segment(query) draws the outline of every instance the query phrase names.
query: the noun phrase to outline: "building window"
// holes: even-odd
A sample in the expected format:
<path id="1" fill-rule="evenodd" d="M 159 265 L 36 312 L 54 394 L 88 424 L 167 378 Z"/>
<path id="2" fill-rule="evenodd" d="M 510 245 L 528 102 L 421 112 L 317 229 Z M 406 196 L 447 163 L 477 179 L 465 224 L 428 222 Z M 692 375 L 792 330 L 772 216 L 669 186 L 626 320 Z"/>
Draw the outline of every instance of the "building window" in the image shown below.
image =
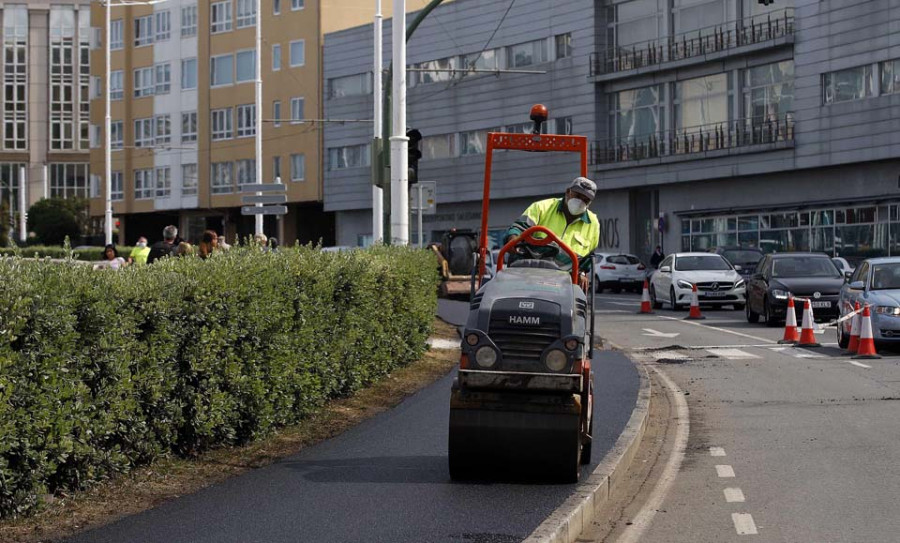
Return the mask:
<path id="1" fill-rule="evenodd" d="M 111 22 L 110 27 L 110 50 L 119 50 L 124 48 L 123 25 L 123 19 L 119 19 Z"/>
<path id="2" fill-rule="evenodd" d="M 182 90 L 197 89 L 197 58 L 191 58 L 182 60 L 181 73 L 181 86 Z"/>
<path id="3" fill-rule="evenodd" d="M 556 129 L 555 133 L 561 135 L 571 135 L 574 133 L 573 128 L 573 122 L 572 117 L 561 117 L 554 120 Z"/>
<path id="4" fill-rule="evenodd" d="M 291 0 L 291 9 L 294 10 L 299 10 L 304 8 L 304 0 Z"/>
<path id="5" fill-rule="evenodd" d="M 135 199 L 144 199 L 153 198 L 155 191 L 154 169 L 136 169 L 134 172 L 134 181 Z"/>
<path id="6" fill-rule="evenodd" d="M 872 65 L 866 65 L 823 74 L 824 103 L 828 104 L 863 99 L 874 95 L 876 88 L 875 74 Z"/>
<path id="7" fill-rule="evenodd" d="M 191 164 L 182 164 L 182 195 L 184 196 L 197 194 L 198 181 L 197 178 L 197 166 L 196 162 Z"/>
<path id="8" fill-rule="evenodd" d="M 210 85 L 214 87 L 216 86 L 229 85 L 234 82 L 234 78 L 233 55 L 230 54 L 212 57 L 210 64 Z"/>
<path id="9" fill-rule="evenodd" d="M 272 71 L 279 71 L 281 68 L 281 44 L 273 44 L 272 49 Z"/>
<path id="10" fill-rule="evenodd" d="M 50 198 L 88 198 L 90 187 L 89 164 L 83 163 L 49 163 L 50 185 Z"/>
<path id="11" fill-rule="evenodd" d="M 28 121 L 27 106 L 27 94 L 28 76 L 27 72 L 28 52 L 28 15 L 27 6 L 7 4 L 3 10 L 3 38 L 4 58 L 3 85 L 4 89 L 3 114 L 3 150 L 27 150 L 27 125 Z"/>
<path id="12" fill-rule="evenodd" d="M 291 154 L 291 181 L 303 181 L 305 178 L 305 154 Z"/>
<path id="13" fill-rule="evenodd" d="M 555 58 L 560 59 L 567 58 L 572 56 L 572 40 L 571 33 L 565 33 L 555 36 Z"/>
<path id="14" fill-rule="evenodd" d="M 181 35 L 183 38 L 187 37 L 196 36 L 197 32 L 197 28 L 198 18 L 196 5 L 190 5 L 192 6 L 183 7 L 181 11 Z"/>
<path id="15" fill-rule="evenodd" d="M 50 150 L 75 150 L 76 126 L 76 91 L 79 82 L 76 78 L 77 64 L 75 48 L 75 11 L 71 5 L 51 5 L 50 15 Z"/>
<path id="16" fill-rule="evenodd" d="M 433 71 L 427 71 L 411 72 L 417 77 L 410 77 L 410 85 L 414 86 L 417 84 L 425 84 L 450 81 L 455 76 L 452 70 L 456 70 L 458 66 L 458 57 L 455 56 L 421 63 L 414 66 L 420 70 L 435 70 Z"/>
<path id="17" fill-rule="evenodd" d="M 332 148 L 328 148 L 328 169 L 331 170 L 360 167 L 368 167 L 370 164 L 370 153 L 369 144 L 361 144 L 348 146 Z"/>
<path id="18" fill-rule="evenodd" d="M 304 118 L 304 104 L 305 100 L 301 97 L 292 97 L 291 100 L 291 123 L 294 124 L 302 123 Z"/>
<path id="19" fill-rule="evenodd" d="M 881 94 L 885 94 L 900 93 L 900 60 L 891 60 L 893 61 L 882 62 L 880 66 L 881 70 Z"/>
<path id="20" fill-rule="evenodd" d="M 124 145 L 124 126 L 123 121 L 119 120 L 110 122 L 110 128 L 111 147 L 113 150 L 122 149 Z"/>
<path id="21" fill-rule="evenodd" d="M 256 163 L 255 159 L 245 159 L 236 161 L 237 179 L 238 186 L 256 183 Z"/>
<path id="22" fill-rule="evenodd" d="M 678 82 L 675 86 L 675 128 L 681 133 L 706 132 L 710 126 L 725 123 L 729 120 L 730 91 L 728 74 L 722 73 Z"/>
<path id="23" fill-rule="evenodd" d="M 170 92 L 171 84 L 171 67 L 169 63 L 155 65 L 155 80 L 154 91 L 156 95 L 167 94 Z"/>
<path id="24" fill-rule="evenodd" d="M 281 4 L 280 0 L 273 0 L 273 14 L 275 15 L 279 15 L 281 11 Z"/>
<path id="25" fill-rule="evenodd" d="M 154 78 L 154 68 L 151 67 L 135 69 L 133 73 L 134 85 L 134 97 L 138 98 L 153 95 L 155 89 Z"/>
<path id="26" fill-rule="evenodd" d="M 509 48 L 508 64 L 510 68 L 519 68 L 543 63 L 548 61 L 548 48 L 546 39 L 542 39 L 511 46 Z"/>
<path id="27" fill-rule="evenodd" d="M 171 171 L 169 166 L 155 168 L 156 194 L 156 198 L 168 198 L 171 194 Z"/>
<path id="28" fill-rule="evenodd" d="M 665 98 L 663 94 L 664 87 L 659 85 L 652 86 L 618 92 L 613 95 L 612 130 L 615 138 L 619 141 L 632 141 L 637 138 L 659 135 L 665 130 Z"/>
<path id="29" fill-rule="evenodd" d="M 211 163 L 211 190 L 212 194 L 225 194 L 233 192 L 233 168 L 234 166 L 232 162 Z"/>
<path id="30" fill-rule="evenodd" d="M 232 138 L 232 132 L 233 128 L 232 119 L 232 108 L 215 109 L 211 111 L 212 141 L 218 141 Z"/>
<path id="31" fill-rule="evenodd" d="M 122 100 L 124 96 L 124 91 L 123 70 L 118 70 L 110 73 L 110 100 L 115 101 Z"/>
<path id="32" fill-rule="evenodd" d="M 157 146 L 170 143 L 171 141 L 171 117 L 169 114 L 155 115 L 155 136 L 154 141 Z"/>
<path id="33" fill-rule="evenodd" d="M 701 30 L 725 23 L 729 19 L 728 15 L 730 0 L 675 0 L 673 12 L 674 24 L 674 32 L 679 35 L 690 33 L 686 38 L 690 40 L 698 37 Z"/>
<path id="34" fill-rule="evenodd" d="M 171 35 L 171 16 L 170 11 L 166 10 L 155 13 L 155 42 L 164 41 L 169 39 Z"/>
<path id="35" fill-rule="evenodd" d="M 281 127 L 281 101 L 273 101 L 273 119 L 274 127 Z"/>
<path id="36" fill-rule="evenodd" d="M 459 67 L 464 70 L 496 70 L 501 68 L 500 61 L 500 50 L 496 49 L 489 49 L 482 52 L 462 56 L 462 65 Z"/>
<path id="37" fill-rule="evenodd" d="M 328 80 L 328 88 L 329 98 L 337 98 L 349 96 L 358 96 L 367 95 L 372 93 L 372 76 L 371 72 L 333 78 Z"/>
<path id="38" fill-rule="evenodd" d="M 293 67 L 303 66 L 305 63 L 305 41 L 303 40 L 290 41 L 290 66 Z"/>
<path id="39" fill-rule="evenodd" d="M 458 156 L 456 148 L 456 138 L 454 134 L 445 134 L 441 135 L 434 135 L 422 137 L 422 147 L 423 159 L 428 160 L 450 158 Z"/>
<path id="40" fill-rule="evenodd" d="M 90 149 L 96 149 L 101 148 L 105 145 L 101 142 L 102 134 L 102 127 L 99 125 L 94 125 L 92 124 L 90 128 Z"/>
<path id="41" fill-rule="evenodd" d="M 134 147 L 149 147 L 154 145 L 154 118 L 144 118 L 134 120 Z"/>
<path id="42" fill-rule="evenodd" d="M 198 135 L 198 121 L 196 112 L 187 112 L 182 114 L 182 119 L 181 142 L 184 143 L 196 142 Z"/>
<path id="43" fill-rule="evenodd" d="M 115 201 L 119 201 L 124 199 L 124 188 L 123 171 L 113 171 L 111 177 L 111 192 L 110 190 L 111 199 Z"/>
<path id="44" fill-rule="evenodd" d="M 237 137 L 250 137 L 256 135 L 256 111 L 255 104 L 237 105 Z"/>
<path id="45" fill-rule="evenodd" d="M 134 18 L 134 46 L 137 47 L 149 45 L 153 43 L 153 16 L 151 15 Z"/>
<path id="46" fill-rule="evenodd" d="M 486 147 L 488 130 L 474 130 L 460 133 L 460 154 L 463 156 L 484 154 Z"/>
<path id="47" fill-rule="evenodd" d="M 217 33 L 224 32 L 232 30 L 232 4 L 231 0 L 228 0 L 223 2 L 216 2 L 211 5 L 211 33 Z"/>
<path id="48" fill-rule="evenodd" d="M 256 0 L 237 0 L 237 28 L 241 28 L 253 26 L 256 24 Z"/>
<path id="49" fill-rule="evenodd" d="M 667 0 L 634 0 L 628 2 L 616 3 L 610 10 L 609 20 L 612 21 L 608 34 L 609 38 L 609 44 L 612 49 L 622 49 L 630 53 L 632 45 L 655 40 L 666 35 L 667 21 L 666 23 Z"/>
<path id="50" fill-rule="evenodd" d="M 281 156 L 273 156 L 273 177 L 276 182 L 280 182 L 281 174 Z"/>
<path id="51" fill-rule="evenodd" d="M 255 49 L 251 50 L 241 51 L 236 53 L 236 79 L 237 83 L 255 81 L 256 59 Z"/>
<path id="52" fill-rule="evenodd" d="M 77 52 L 78 62 L 78 109 L 79 113 L 77 133 L 79 140 L 79 149 L 85 150 L 89 149 L 90 103 L 90 10 L 78 10 L 78 48 Z"/>
<path id="53" fill-rule="evenodd" d="M 750 68 L 744 71 L 744 116 L 755 121 L 771 121 L 782 118 L 793 109 L 794 79 L 794 64 L 792 59 L 786 61 Z"/>

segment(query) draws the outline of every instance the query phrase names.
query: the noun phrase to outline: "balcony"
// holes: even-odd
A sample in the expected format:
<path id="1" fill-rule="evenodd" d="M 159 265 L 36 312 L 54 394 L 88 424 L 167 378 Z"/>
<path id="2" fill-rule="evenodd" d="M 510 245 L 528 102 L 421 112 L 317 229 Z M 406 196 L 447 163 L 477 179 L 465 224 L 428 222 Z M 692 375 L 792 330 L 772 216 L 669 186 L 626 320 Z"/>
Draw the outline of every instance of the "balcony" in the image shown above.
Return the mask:
<path id="1" fill-rule="evenodd" d="M 780 11 L 721 24 L 681 34 L 640 43 L 621 48 L 592 53 L 590 57 L 590 76 L 602 80 L 613 79 L 612 74 L 634 71 L 638 73 L 662 68 L 668 63 L 691 61 L 701 62 L 747 50 L 754 50 L 783 43 L 793 43 L 794 25 L 794 8 L 787 8 Z"/>
<path id="2" fill-rule="evenodd" d="M 589 156 L 590 164 L 598 169 L 609 169 L 626 166 L 639 166 L 699 158 L 763 151 L 793 147 L 794 129 L 793 113 L 787 113 L 779 117 L 766 117 L 744 118 L 726 122 L 666 131 L 648 135 L 597 141 L 591 143 Z"/>

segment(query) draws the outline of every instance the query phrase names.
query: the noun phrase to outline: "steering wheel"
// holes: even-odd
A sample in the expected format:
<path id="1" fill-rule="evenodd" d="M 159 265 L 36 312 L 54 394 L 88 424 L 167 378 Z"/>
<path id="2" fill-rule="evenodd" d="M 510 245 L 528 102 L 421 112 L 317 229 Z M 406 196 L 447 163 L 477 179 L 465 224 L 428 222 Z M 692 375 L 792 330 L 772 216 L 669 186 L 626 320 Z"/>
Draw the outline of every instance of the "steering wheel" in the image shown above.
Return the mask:
<path id="1" fill-rule="evenodd" d="M 553 244 L 557 251 L 561 250 L 567 254 L 572 262 L 571 277 L 572 283 L 577 285 L 579 281 L 579 261 L 578 256 L 549 229 L 540 225 L 535 225 L 527 229 L 517 237 L 509 241 L 500 249 L 497 259 L 497 272 L 501 271 L 504 266 L 504 257 L 509 251 L 516 250 L 518 246 L 523 244 L 537 246 L 547 246 Z M 545 237 L 541 239 L 534 237 L 534 233 L 542 233 Z"/>
<path id="2" fill-rule="evenodd" d="M 527 239 L 522 239 L 514 248 L 515 253 L 519 256 L 528 259 L 553 259 L 560 253 L 561 249 L 558 243 L 552 241 L 545 245 L 536 245 L 529 243 Z"/>

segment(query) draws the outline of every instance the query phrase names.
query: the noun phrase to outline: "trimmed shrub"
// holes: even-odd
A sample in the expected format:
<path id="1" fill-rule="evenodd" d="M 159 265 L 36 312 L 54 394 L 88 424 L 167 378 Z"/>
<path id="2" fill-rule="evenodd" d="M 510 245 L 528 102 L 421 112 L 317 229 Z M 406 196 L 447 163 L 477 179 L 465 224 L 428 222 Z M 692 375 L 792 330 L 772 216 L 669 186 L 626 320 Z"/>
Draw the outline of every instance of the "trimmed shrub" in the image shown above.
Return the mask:
<path id="1" fill-rule="evenodd" d="M 36 257 L 41 258 L 63 259 L 70 258 L 85 261 L 98 261 L 103 259 L 104 247 L 93 247 L 77 249 L 71 249 L 64 247 L 34 245 L 20 248 L 0 247 L 0 256 L 18 256 L 30 258 Z M 121 257 L 126 258 L 129 256 L 133 247 L 116 246 Z"/>
<path id="2" fill-rule="evenodd" d="M 245 443 L 298 420 L 330 398 L 349 394 L 423 354 L 436 306 L 437 277 L 432 254 L 423 251 L 386 247 L 327 254 L 309 246 L 264 253 L 254 248 L 235 248 L 207 259 L 175 258 L 115 272 L 71 264 L 11 257 L 0 259 L 0 402 L 0 518 L 32 512 L 43 494 L 82 489 L 165 455 L 191 456 L 214 447 Z"/>
<path id="3" fill-rule="evenodd" d="M 42 199 L 32 205 L 28 211 L 27 225 L 28 231 L 33 231 L 41 242 L 50 245 L 62 245 L 66 237 L 76 239 L 82 232 L 82 211 L 86 206 L 86 202 L 82 199 L 49 198 L 51 199 Z"/>

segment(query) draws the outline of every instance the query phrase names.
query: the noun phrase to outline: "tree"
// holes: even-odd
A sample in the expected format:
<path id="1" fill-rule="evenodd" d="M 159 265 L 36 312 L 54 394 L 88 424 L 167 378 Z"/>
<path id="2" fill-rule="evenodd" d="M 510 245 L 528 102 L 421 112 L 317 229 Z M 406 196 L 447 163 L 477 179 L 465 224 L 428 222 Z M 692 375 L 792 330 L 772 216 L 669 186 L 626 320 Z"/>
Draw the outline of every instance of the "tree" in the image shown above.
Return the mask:
<path id="1" fill-rule="evenodd" d="M 80 202 L 58 198 L 49 199 L 43 199 L 32 205 L 28 212 L 27 225 L 29 231 L 33 231 L 41 242 L 47 245 L 62 245 L 66 236 L 73 240 L 78 239 L 81 233 L 81 226 L 79 222 Z"/>

